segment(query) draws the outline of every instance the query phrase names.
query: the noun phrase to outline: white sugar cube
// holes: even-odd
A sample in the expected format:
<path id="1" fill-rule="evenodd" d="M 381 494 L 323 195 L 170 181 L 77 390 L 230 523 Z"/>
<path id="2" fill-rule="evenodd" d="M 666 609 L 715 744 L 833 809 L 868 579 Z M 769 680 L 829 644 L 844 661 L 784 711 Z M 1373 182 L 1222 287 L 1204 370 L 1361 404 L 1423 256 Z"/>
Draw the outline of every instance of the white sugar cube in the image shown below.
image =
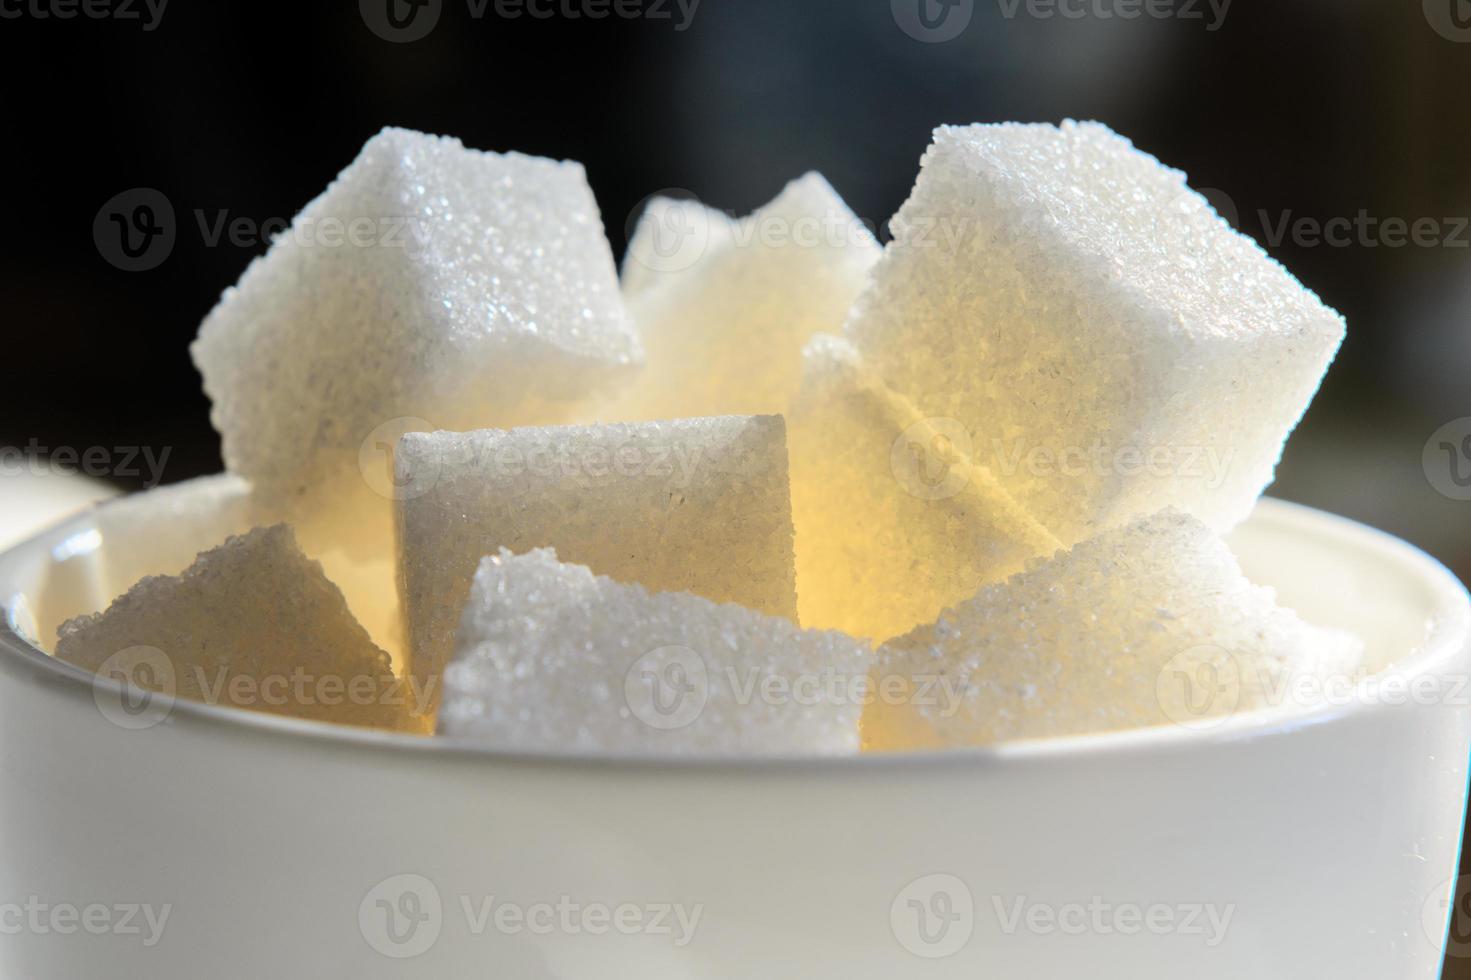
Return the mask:
<path id="1" fill-rule="evenodd" d="M 1012 501 L 990 472 L 968 463 L 967 447 L 954 441 L 955 431 L 929 424 L 918 410 L 867 371 L 850 345 L 838 338 L 819 335 L 807 346 L 804 384 L 790 415 L 791 476 L 800 617 L 802 624 L 882 640 L 933 620 L 946 608 L 972 596 L 980 586 L 1019 571 L 1030 557 L 1056 550 L 1060 543 Z"/>
<path id="2" fill-rule="evenodd" d="M 1315 628 L 1276 604 L 1274 591 L 1249 584 L 1226 545 L 1196 519 L 1170 509 L 1105 533 L 1033 566 L 1006 582 L 990 585 L 931 624 L 884 644 L 877 656 L 875 687 L 879 694 L 863 720 L 865 748 L 885 750 L 988 744 L 1013 739 L 1072 735 L 1155 725 L 1212 726 L 1246 710 L 1312 708 L 1302 700 L 1324 684 L 1352 681 L 1362 667 L 1363 644 L 1347 632 Z"/>
<path id="3" fill-rule="evenodd" d="M 46 584 L 37 597 L 37 616 L 40 637 L 53 637 L 64 622 L 97 611 L 145 576 L 179 573 L 194 561 L 198 553 L 252 527 L 253 512 L 249 484 L 234 475 L 223 474 L 105 500 L 92 514 L 94 530 L 82 531 L 62 545 L 57 559 L 46 570 Z"/>
<path id="4" fill-rule="evenodd" d="M 119 595 L 146 576 L 176 575 L 193 563 L 198 554 L 230 536 L 239 534 L 282 515 L 264 510 L 246 480 L 231 474 L 224 474 L 120 498 L 99 507 L 95 519 L 100 538 L 105 593 L 110 597 Z M 311 556 L 322 563 L 325 574 L 343 593 L 355 618 L 366 628 L 375 643 L 397 658 L 403 648 L 393 554 L 373 559 L 364 557 L 360 549 L 315 549 Z"/>
<path id="5" fill-rule="evenodd" d="M 397 584 L 397 556 L 367 558 L 341 549 L 332 550 L 310 553 L 311 557 L 322 565 L 324 573 L 342 592 L 355 619 L 365 628 L 376 645 L 389 653 L 396 669 L 402 672 L 406 665 L 404 626 Z"/>
<path id="6" fill-rule="evenodd" d="M 452 654 L 454 637 L 473 576 L 482 558 L 504 547 L 516 552 L 553 546 L 566 560 L 588 565 L 597 573 L 663 591 L 688 591 L 716 601 L 737 602 L 766 614 L 796 619 L 793 549 L 784 423 L 780 417 L 726 417 L 648 423 L 407 434 L 395 453 L 398 482 L 406 491 L 399 505 L 403 587 L 413 674 L 424 684 L 432 683 Z"/>
<path id="7" fill-rule="evenodd" d="M 845 330 L 875 372 L 934 418 L 954 420 L 969 433 L 979 457 L 1037 519 L 1068 543 L 1163 506 L 1179 506 L 1221 531 L 1244 519 L 1271 478 L 1285 438 L 1301 416 L 1344 336 L 1344 321 L 1246 237 L 1229 228 L 1183 178 L 1100 124 L 1065 122 L 1062 126 L 1014 124 L 939 128 L 925 158 L 915 190 L 894 220 L 894 237 Z"/>
<path id="8" fill-rule="evenodd" d="M 540 549 L 518 557 L 506 551 L 481 563 L 459 635 L 457 656 L 445 674 L 440 734 L 473 736 L 509 749 L 683 755 L 837 755 L 858 750 L 858 720 L 867 694 L 868 646 L 836 632 L 803 631 L 788 620 L 682 593 L 658 593 L 593 574 L 584 566 L 560 563 L 553 552 Z"/>
<path id="9" fill-rule="evenodd" d="M 236 475 L 223 474 L 122 497 L 100 506 L 95 515 L 105 576 L 110 595 L 116 596 L 147 576 L 178 575 L 202 553 L 228 537 L 248 531 L 253 525 L 254 510 L 249 483 Z"/>
<path id="10" fill-rule="evenodd" d="M 340 592 L 323 574 L 320 566 L 301 553 L 288 526 L 278 525 L 249 532 L 200 555 L 179 577 L 146 577 L 99 614 L 70 621 L 60 628 L 57 657 L 95 672 L 121 673 L 154 690 L 173 696 L 244 709 L 358 726 L 408 731 L 422 730 L 423 722 L 414 716 L 412 690 L 395 679 L 387 656 L 352 617 Z"/>
<path id="11" fill-rule="evenodd" d="M 204 321 L 194 348 L 229 468 L 249 479 L 264 503 L 291 518 L 311 550 L 357 543 L 373 558 L 391 555 L 388 461 L 393 441 L 405 430 L 539 424 L 569 417 L 572 404 L 630 370 L 642 355 L 619 292 L 612 254 L 581 165 L 531 157 L 470 151 L 455 140 L 388 128 L 368 142 L 360 155 L 273 243 Z"/>
<path id="12" fill-rule="evenodd" d="M 774 201 L 739 222 L 692 202 L 655 201 L 638 227 L 624 266 L 625 295 L 646 350 L 647 368 L 621 395 L 595 413 L 604 420 L 647 420 L 732 414 L 777 414 L 785 411 L 800 382 L 800 349 L 816 331 L 838 331 L 881 251 L 874 237 L 819 174 L 812 173 L 791 183 Z"/>
<path id="13" fill-rule="evenodd" d="M 731 215 L 688 198 L 671 198 L 660 195 L 649 198 L 637 221 L 620 270 L 620 286 L 626 302 L 653 285 L 679 279 L 708 256 L 719 254 L 731 246 L 739 222 Z"/>

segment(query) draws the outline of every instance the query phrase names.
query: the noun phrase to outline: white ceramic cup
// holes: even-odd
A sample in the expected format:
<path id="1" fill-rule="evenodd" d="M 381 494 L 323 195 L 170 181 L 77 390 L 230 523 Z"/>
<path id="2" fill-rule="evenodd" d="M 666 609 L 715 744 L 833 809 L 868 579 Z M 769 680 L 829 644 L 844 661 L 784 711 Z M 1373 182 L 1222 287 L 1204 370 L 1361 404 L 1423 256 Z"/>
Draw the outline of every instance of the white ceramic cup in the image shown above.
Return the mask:
<path id="1" fill-rule="evenodd" d="M 0 976 L 30 980 L 199 980 L 446 978 L 645 980 L 977 978 L 1430 980 L 1438 973 L 1455 880 L 1471 737 L 1471 608 L 1459 582 L 1413 547 L 1339 518 L 1268 500 L 1232 540 L 1249 574 L 1316 623 L 1354 628 L 1404 686 L 1366 683 L 1314 712 L 1250 714 L 1202 724 L 921 756 L 821 760 L 692 762 L 506 754 L 458 741 L 368 733 L 195 704 L 126 703 L 115 681 L 94 681 L 25 642 L 63 613 L 103 605 L 119 585 L 105 581 L 98 550 L 148 544 L 102 539 L 86 516 L 0 556 L 0 592 L 10 620 L 0 637 Z M 1471 938 L 1455 931 L 1451 952 L 1471 954 Z"/>

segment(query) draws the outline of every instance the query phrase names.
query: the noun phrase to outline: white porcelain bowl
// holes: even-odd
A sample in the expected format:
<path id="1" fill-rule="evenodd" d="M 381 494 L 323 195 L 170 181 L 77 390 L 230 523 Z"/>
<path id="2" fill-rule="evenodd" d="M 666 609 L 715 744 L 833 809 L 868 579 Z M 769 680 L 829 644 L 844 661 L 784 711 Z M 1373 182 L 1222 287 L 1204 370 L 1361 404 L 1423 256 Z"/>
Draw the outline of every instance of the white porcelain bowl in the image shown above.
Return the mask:
<path id="1" fill-rule="evenodd" d="M 101 539 L 85 516 L 0 556 L 0 593 L 9 611 L 0 656 L 0 976 L 30 980 L 260 980 L 264 978 L 592 978 L 598 980 L 1028 978 L 1429 980 L 1439 969 L 1460 838 L 1471 733 L 1471 610 L 1461 584 L 1421 552 L 1361 525 L 1269 501 L 1232 539 L 1249 573 L 1315 622 L 1357 629 L 1377 659 L 1415 687 L 1408 698 L 1370 685 L 1311 715 L 1241 715 L 1214 726 L 1175 727 L 928 756 L 705 763 L 512 755 L 461 742 L 372 734 L 181 702 L 161 718 L 118 713 L 120 690 L 51 659 L 23 639 L 109 598 L 99 551 L 148 544 Z"/>

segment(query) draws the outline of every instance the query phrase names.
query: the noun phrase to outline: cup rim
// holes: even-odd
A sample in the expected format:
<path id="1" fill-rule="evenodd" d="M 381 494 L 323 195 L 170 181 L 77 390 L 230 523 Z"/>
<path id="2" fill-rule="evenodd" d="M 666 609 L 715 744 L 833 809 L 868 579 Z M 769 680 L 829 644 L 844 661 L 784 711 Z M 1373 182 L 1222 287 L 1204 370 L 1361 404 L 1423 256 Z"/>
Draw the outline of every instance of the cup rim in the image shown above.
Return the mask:
<path id="1" fill-rule="evenodd" d="M 470 736 L 412 735 L 300 719 L 179 698 L 171 704 L 168 721 L 172 727 L 200 727 L 237 738 L 255 740 L 288 739 L 298 746 L 375 753 L 406 753 L 484 765 L 551 766 L 606 770 L 733 770 L 858 771 L 947 767 L 978 768 L 1023 761 L 1050 763 L 1083 760 L 1102 754 L 1199 750 L 1204 747 L 1286 735 L 1302 729 L 1334 724 L 1366 712 L 1396 709 L 1364 697 L 1347 706 L 1260 709 L 1231 715 L 1207 727 L 1168 725 L 928 751 L 842 755 L 726 755 L 698 757 L 651 753 L 527 750 L 500 748 Z M 1457 577 L 1424 551 L 1387 533 L 1349 519 L 1290 502 L 1263 497 L 1252 521 L 1293 527 L 1378 556 L 1414 578 L 1434 599 L 1434 612 L 1426 638 L 1410 655 L 1394 661 L 1395 675 L 1409 680 L 1438 673 L 1455 662 L 1471 644 L 1471 596 Z M 19 568 L 44 557 L 90 526 L 91 508 L 0 552 L 0 592 L 4 615 L 0 619 L 0 683 L 44 684 L 73 698 L 91 701 L 102 692 L 118 696 L 123 685 L 53 657 L 27 639 L 16 621 Z"/>

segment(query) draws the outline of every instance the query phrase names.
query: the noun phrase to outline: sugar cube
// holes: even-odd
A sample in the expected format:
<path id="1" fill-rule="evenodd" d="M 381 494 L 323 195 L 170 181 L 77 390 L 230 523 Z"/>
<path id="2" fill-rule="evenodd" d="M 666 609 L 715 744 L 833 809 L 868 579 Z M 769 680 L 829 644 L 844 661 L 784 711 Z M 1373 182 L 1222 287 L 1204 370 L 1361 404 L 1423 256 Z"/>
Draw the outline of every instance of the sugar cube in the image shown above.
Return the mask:
<path id="1" fill-rule="evenodd" d="M 845 330 L 873 370 L 932 417 L 954 420 L 968 432 L 981 458 L 1035 517 L 1067 543 L 1165 506 L 1176 505 L 1222 531 L 1244 519 L 1271 478 L 1285 438 L 1302 414 L 1344 336 L 1343 320 L 1188 188 L 1183 174 L 1164 166 L 1100 124 L 1067 122 L 1061 126 L 1008 124 L 939 128 L 923 161 L 916 188 L 893 222 L 894 237 Z"/>
<path id="2" fill-rule="evenodd" d="M 105 594 L 115 597 L 146 576 L 176 575 L 192 563 L 199 553 L 222 540 L 282 515 L 265 510 L 246 480 L 232 474 L 223 474 L 120 498 L 99 507 L 95 519 L 101 542 Z M 330 548 L 313 552 L 328 578 L 341 589 L 355 618 L 367 629 L 374 642 L 397 659 L 403 647 L 393 555 L 367 559 L 359 549 Z"/>
<path id="3" fill-rule="evenodd" d="M 92 513 L 92 527 L 65 541 L 47 569 L 45 587 L 38 592 L 36 614 L 40 637 L 55 637 L 60 626 L 68 620 L 97 611 L 140 579 L 151 575 L 176 574 L 193 562 L 199 552 L 251 527 L 253 511 L 249 485 L 237 476 L 222 474 L 105 500 Z"/>
<path id="4" fill-rule="evenodd" d="M 505 550 L 481 563 L 460 630 L 456 657 L 445 673 L 439 733 L 480 738 L 506 748 L 678 755 L 732 755 L 849 754 L 858 750 L 858 721 L 867 692 L 868 646 L 836 632 L 803 631 L 788 620 L 682 593 L 658 593 L 593 574 L 586 566 L 560 563 L 552 550 L 539 549 L 518 557 Z"/>
<path id="5" fill-rule="evenodd" d="M 311 202 L 205 319 L 193 348 L 230 470 L 248 478 L 263 501 L 291 519 L 311 551 L 360 542 L 371 558 L 391 558 L 388 463 L 392 443 L 404 430 L 544 423 L 569 417 L 572 403 L 631 370 L 642 354 L 618 289 L 615 267 L 595 202 L 580 164 L 467 150 L 458 140 L 389 128 L 368 141 L 361 154 L 320 197 Z"/>
<path id="6" fill-rule="evenodd" d="M 1313 682 L 1352 680 L 1363 662 L 1363 643 L 1348 633 L 1314 627 L 1277 605 L 1274 591 L 1249 584 L 1226 545 L 1197 519 L 1169 509 L 1099 535 L 1049 559 L 1038 559 L 1010 581 L 989 585 L 930 624 L 885 644 L 877 654 L 874 701 L 863 721 L 865 747 L 876 751 L 988 744 L 1013 739 L 1071 735 L 1157 725 L 1209 726 L 1241 711 L 1292 706 L 1315 689 Z"/>
<path id="7" fill-rule="evenodd" d="M 388 653 L 396 669 L 402 672 L 406 665 L 406 640 L 397 584 L 397 557 L 366 558 L 341 548 L 309 554 L 322 565 L 324 573 L 342 592 L 352 615 L 367 631 L 375 644 Z"/>
<path id="8" fill-rule="evenodd" d="M 454 635 L 480 559 L 504 547 L 516 552 L 552 546 L 567 560 L 590 566 L 597 573 L 663 591 L 688 591 L 716 601 L 737 602 L 768 615 L 796 618 L 795 579 L 784 422 L 780 416 L 676 420 L 666 422 L 409 434 L 400 441 L 396 456 L 397 481 L 408 490 L 398 504 L 404 598 L 414 676 L 430 685 L 453 653 Z"/>
<path id="9" fill-rule="evenodd" d="M 134 680 L 168 695 L 281 715 L 366 727 L 408 731 L 423 730 L 410 689 L 395 679 L 386 653 L 374 645 L 349 612 L 341 593 L 299 549 L 291 530 L 283 524 L 250 531 L 204 553 L 178 577 L 145 577 L 100 614 L 75 619 L 61 626 L 56 656 L 91 671 L 109 671 L 141 648 L 156 658 L 151 674 L 133 673 Z"/>
<path id="10" fill-rule="evenodd" d="M 146 576 L 177 575 L 194 562 L 198 555 L 226 538 L 250 530 L 255 512 L 248 482 L 233 474 L 221 474 L 180 484 L 158 487 L 143 493 L 124 496 L 98 507 L 94 522 L 99 533 L 105 576 L 111 595 L 119 595 Z"/>
<path id="11" fill-rule="evenodd" d="M 596 415 L 605 420 L 646 420 L 719 415 L 777 414 L 785 411 L 800 382 L 800 349 L 815 332 L 838 330 L 881 251 L 874 237 L 820 175 L 812 173 L 790 183 L 774 201 L 739 222 L 690 202 L 655 201 L 635 235 L 624 268 L 625 296 L 642 338 L 648 363 L 642 375 Z"/>
<path id="12" fill-rule="evenodd" d="M 949 438 L 957 434 L 933 425 L 909 401 L 881 384 L 845 340 L 820 334 L 807 346 L 805 380 L 790 415 L 791 475 L 800 621 L 804 624 L 881 640 L 934 620 L 944 609 L 973 595 L 980 586 L 1019 571 L 1029 557 L 1057 550 L 1059 542 L 1011 499 L 992 474 L 966 459 L 967 447 Z"/>
<path id="13" fill-rule="evenodd" d="M 648 200 L 635 226 L 620 271 L 620 286 L 626 302 L 652 285 L 679 278 L 708 255 L 721 253 L 732 245 L 738 221 L 727 213 L 703 204 L 697 200 L 656 195 Z"/>

